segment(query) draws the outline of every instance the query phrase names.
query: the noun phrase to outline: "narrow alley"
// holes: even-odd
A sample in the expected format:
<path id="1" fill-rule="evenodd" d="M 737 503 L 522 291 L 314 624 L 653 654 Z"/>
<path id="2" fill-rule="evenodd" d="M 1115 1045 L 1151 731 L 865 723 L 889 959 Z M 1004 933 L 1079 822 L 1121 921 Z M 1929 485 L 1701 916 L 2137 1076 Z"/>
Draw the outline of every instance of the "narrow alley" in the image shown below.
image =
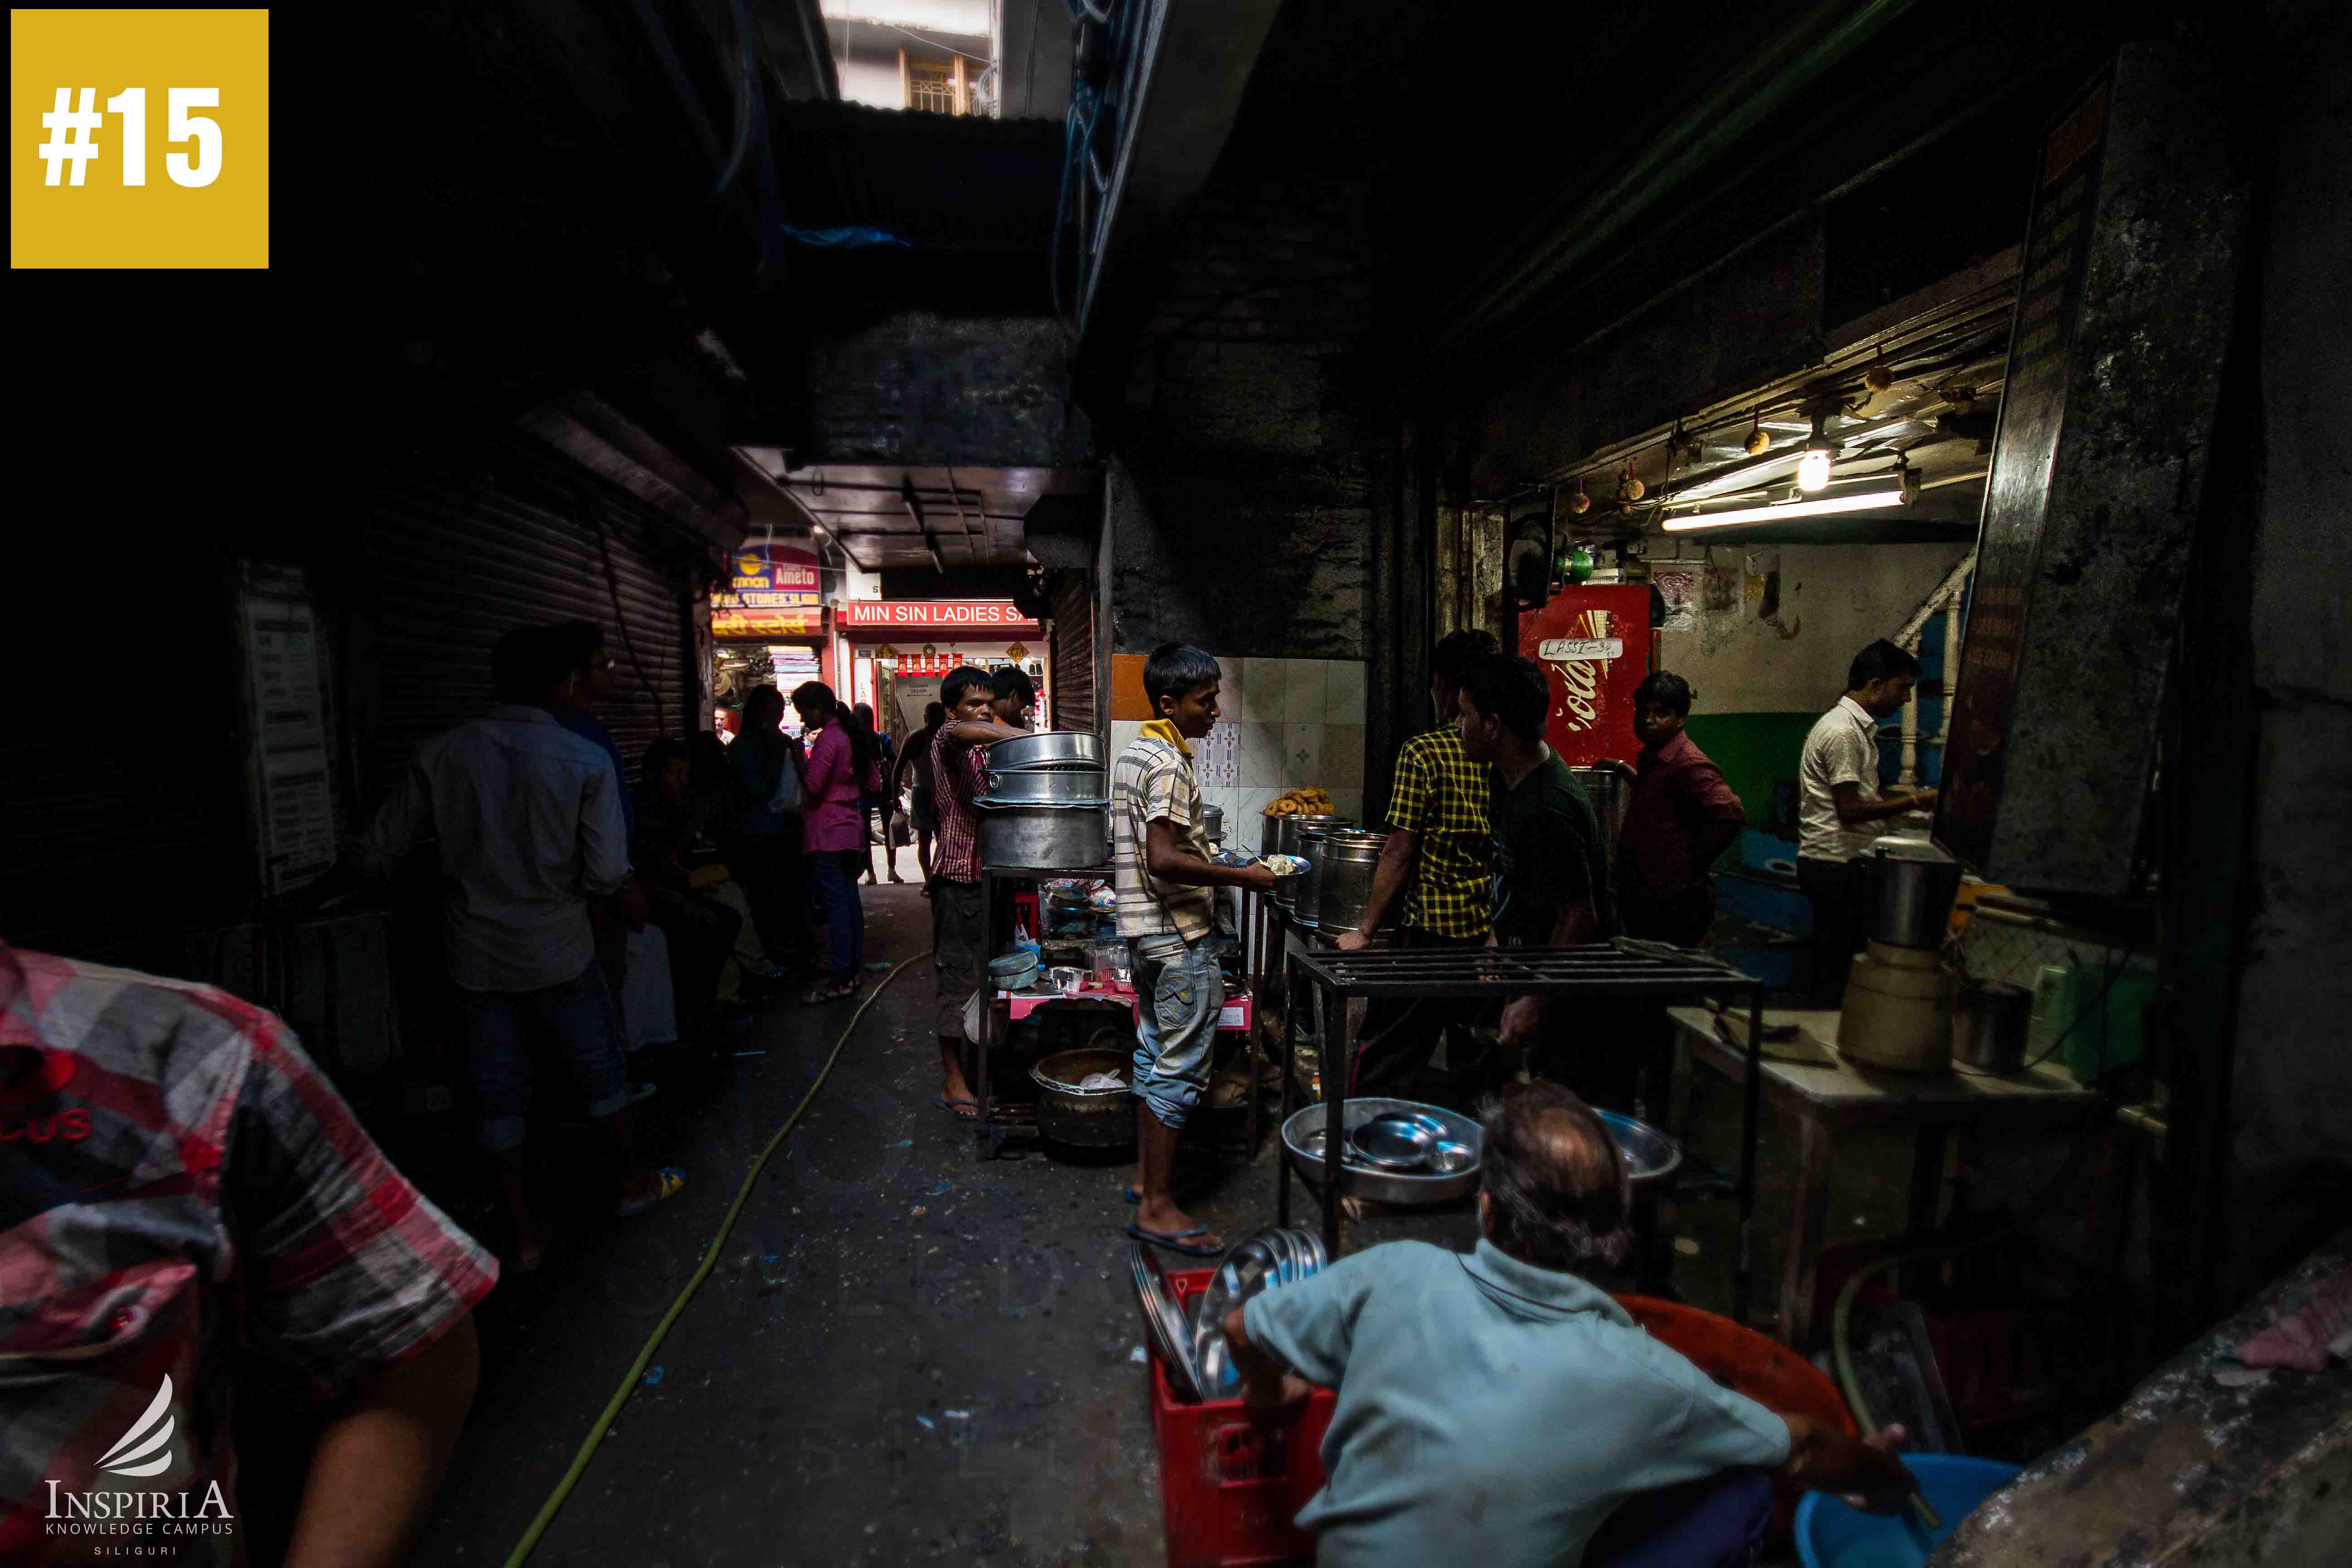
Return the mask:
<path id="1" fill-rule="evenodd" d="M 13 12 L 15 443 L 0 653 L 0 1563 L 8 1568 L 763 1568 L 811 1563 L 1065 1568 L 2341 1568 L 2352 1533 L 2352 638 L 2351 8 L 2337 0 L 1803 0 L 1473 8 L 1419 0 L 433 0 L 411 8 Z"/>

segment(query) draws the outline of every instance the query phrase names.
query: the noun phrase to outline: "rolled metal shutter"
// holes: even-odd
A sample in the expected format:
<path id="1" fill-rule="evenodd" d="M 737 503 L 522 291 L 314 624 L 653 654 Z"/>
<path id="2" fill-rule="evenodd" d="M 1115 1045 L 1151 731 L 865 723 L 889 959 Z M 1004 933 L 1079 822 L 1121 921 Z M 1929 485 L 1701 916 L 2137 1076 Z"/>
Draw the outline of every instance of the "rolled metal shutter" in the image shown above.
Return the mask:
<path id="1" fill-rule="evenodd" d="M 1053 726 L 1061 730 L 1093 730 L 1097 728 L 1096 668 L 1094 644 L 1094 595 L 1085 574 L 1073 572 L 1060 575 L 1048 600 L 1052 619 L 1049 640 L 1054 695 Z"/>
<path id="2" fill-rule="evenodd" d="M 410 475 L 383 489 L 363 528 L 362 551 L 368 582 L 354 630 L 370 694 L 355 721 L 355 763 L 371 805 L 417 743 L 494 706 L 489 656 L 499 635 L 515 626 L 584 618 L 603 627 L 614 665 L 615 692 L 600 715 L 620 746 L 633 784 L 644 749 L 660 735 L 683 735 L 697 723 L 690 593 L 700 548 L 649 508 L 552 455 L 514 443 L 473 472 Z"/>

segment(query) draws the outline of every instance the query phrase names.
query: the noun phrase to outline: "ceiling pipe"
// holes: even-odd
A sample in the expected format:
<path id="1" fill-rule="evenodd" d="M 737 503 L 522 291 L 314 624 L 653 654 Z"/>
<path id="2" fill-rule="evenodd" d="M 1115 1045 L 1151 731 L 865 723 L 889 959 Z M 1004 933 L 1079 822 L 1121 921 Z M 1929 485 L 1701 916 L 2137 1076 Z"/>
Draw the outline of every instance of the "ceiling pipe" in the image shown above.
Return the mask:
<path id="1" fill-rule="evenodd" d="M 900 492 L 903 508 L 920 531 L 934 567 L 943 578 L 947 574 L 929 527 L 910 480 L 902 480 Z"/>

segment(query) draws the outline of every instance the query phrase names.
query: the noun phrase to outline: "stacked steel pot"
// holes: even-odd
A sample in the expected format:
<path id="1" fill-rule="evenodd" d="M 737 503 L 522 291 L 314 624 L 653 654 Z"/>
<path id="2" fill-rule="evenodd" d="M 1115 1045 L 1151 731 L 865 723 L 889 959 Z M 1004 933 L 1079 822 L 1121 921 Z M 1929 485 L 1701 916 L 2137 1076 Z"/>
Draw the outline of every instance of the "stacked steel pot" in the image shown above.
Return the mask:
<path id="1" fill-rule="evenodd" d="M 1108 859 L 1108 775 L 1103 742 L 1094 731 L 1044 731 L 992 742 L 988 751 L 988 791 L 980 800 L 979 838 L 982 865 L 993 868 L 1033 870 L 1077 870 L 1099 867 Z"/>
<path id="2" fill-rule="evenodd" d="M 1272 897 L 1297 924 L 1314 927 L 1318 917 L 1318 867 L 1323 837 L 1332 830 L 1349 826 L 1341 816 L 1327 814 L 1297 814 L 1265 818 L 1264 847 L 1265 853 L 1297 856 L 1307 861 L 1307 868 L 1297 874 L 1278 879 Z"/>

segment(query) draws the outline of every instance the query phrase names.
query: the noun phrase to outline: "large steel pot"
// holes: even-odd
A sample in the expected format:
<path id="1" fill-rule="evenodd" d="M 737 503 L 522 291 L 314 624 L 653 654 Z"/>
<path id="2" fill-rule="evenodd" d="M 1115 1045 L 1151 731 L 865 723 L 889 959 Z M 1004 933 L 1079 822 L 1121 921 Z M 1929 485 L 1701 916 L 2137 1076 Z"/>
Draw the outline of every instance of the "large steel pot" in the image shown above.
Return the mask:
<path id="1" fill-rule="evenodd" d="M 988 765 L 992 772 L 1005 773 L 1068 767 L 1101 771 L 1107 766 L 1102 739 L 1093 731 L 1047 731 L 992 742 L 988 749 Z"/>
<path id="2" fill-rule="evenodd" d="M 1353 826 L 1340 822 L 1331 826 L 1311 826 L 1300 828 L 1297 835 L 1298 846 L 1297 852 L 1307 864 L 1297 876 L 1284 880 L 1297 883 L 1291 911 L 1295 921 L 1304 929 L 1318 929 L 1323 857 L 1331 836 Z"/>
<path id="3" fill-rule="evenodd" d="M 1482 1141 L 1479 1122 L 1444 1108 L 1393 1098 L 1366 1097 L 1346 1100 L 1343 1126 L 1349 1131 L 1381 1115 L 1407 1112 L 1426 1114 L 1445 1125 L 1441 1139 L 1470 1150 L 1468 1163 L 1445 1171 L 1385 1171 L 1360 1162 L 1350 1147 L 1343 1147 L 1347 1193 L 1375 1202 L 1407 1206 L 1447 1203 L 1476 1191 L 1480 1182 Z M 1287 1157 L 1304 1179 L 1318 1184 L 1326 1177 L 1325 1131 L 1328 1105 L 1315 1104 L 1296 1110 L 1283 1124 L 1282 1137 Z"/>
<path id="4" fill-rule="evenodd" d="M 986 801 L 1006 805 L 1107 805 L 1108 798 L 1107 773 L 1099 769 L 1070 767 L 990 773 Z"/>
<path id="5" fill-rule="evenodd" d="M 980 801 L 979 841 L 984 867 L 1011 869 L 1079 870 L 1099 867 L 1108 859 L 1108 812 L 1102 804 L 1001 804 L 986 797 Z"/>
<path id="6" fill-rule="evenodd" d="M 1631 781 L 1614 769 L 1591 766 L 1571 766 L 1569 771 L 1584 790 L 1598 816 L 1602 832 L 1604 864 L 1614 866 L 1618 837 L 1631 802 Z"/>
<path id="7" fill-rule="evenodd" d="M 1298 836 L 1308 827 L 1323 828 L 1344 826 L 1343 819 L 1333 814 L 1299 814 L 1266 818 L 1269 825 L 1266 854 L 1303 855 Z M 1305 874 L 1278 879 L 1273 898 L 1278 906 L 1296 916 L 1299 910 L 1299 896 Z M 1307 913 L 1311 917 L 1313 910 L 1311 903 L 1307 906 Z"/>
<path id="8" fill-rule="evenodd" d="M 1213 847 L 1222 846 L 1224 835 L 1224 815 L 1222 806 L 1205 804 L 1202 808 L 1203 832 L 1208 841 Z"/>
<path id="9" fill-rule="evenodd" d="M 1131 1053 L 1123 1050 L 1087 1047 L 1055 1052 L 1036 1061 L 1029 1074 L 1039 1090 L 1035 1113 L 1040 1134 L 1062 1143 L 1092 1148 L 1118 1148 L 1132 1142 L 1135 1132 L 1134 1096 L 1129 1086 L 1132 1070 Z M 1088 1075 L 1112 1073 L 1122 1080 L 1118 1089 L 1081 1089 L 1076 1086 Z"/>
<path id="10" fill-rule="evenodd" d="M 1383 831 L 1350 827 L 1324 834 L 1316 886 L 1316 922 L 1318 929 L 1340 933 L 1359 927 L 1370 902 L 1375 871 L 1388 835 Z"/>
<path id="11" fill-rule="evenodd" d="M 1939 948 L 1949 929 L 1949 918 L 1962 870 L 1956 861 L 1923 837 L 1894 834 L 1874 839 L 1870 858 L 1873 885 L 1870 938 L 1888 946 L 1929 950 Z"/>

